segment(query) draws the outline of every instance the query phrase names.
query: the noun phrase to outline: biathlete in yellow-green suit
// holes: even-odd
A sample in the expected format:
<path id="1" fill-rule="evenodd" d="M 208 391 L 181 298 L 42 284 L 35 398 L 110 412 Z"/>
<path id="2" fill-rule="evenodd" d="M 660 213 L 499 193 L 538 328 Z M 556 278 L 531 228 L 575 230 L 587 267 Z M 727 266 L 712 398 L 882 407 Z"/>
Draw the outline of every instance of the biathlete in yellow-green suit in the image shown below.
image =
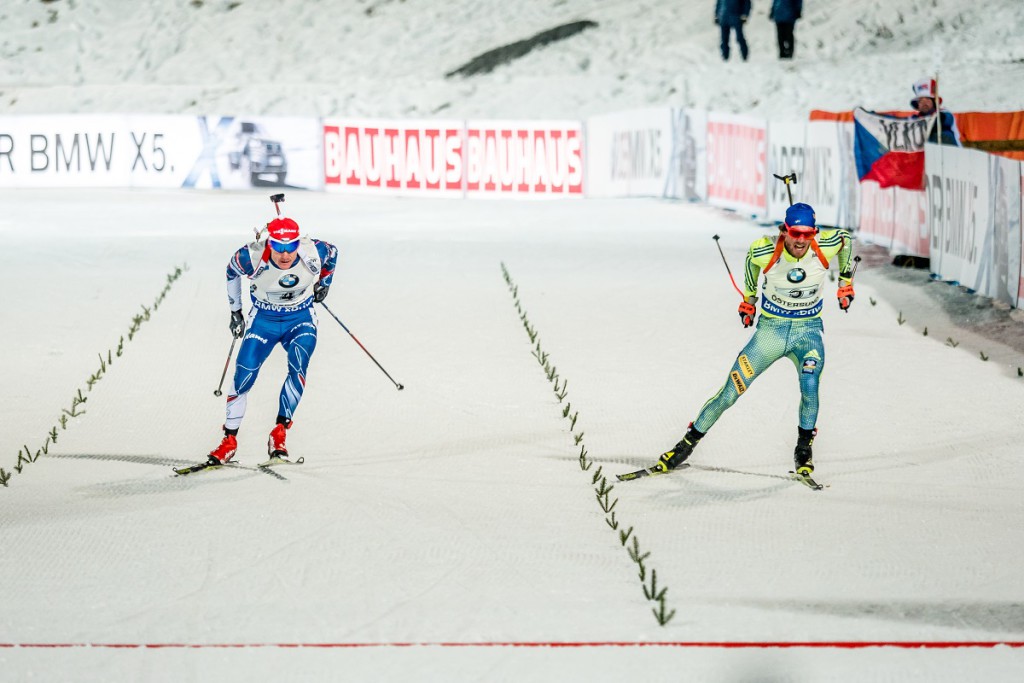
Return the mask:
<path id="1" fill-rule="evenodd" d="M 723 387 L 707 402 L 676 446 L 661 456 L 656 467 L 663 471 L 676 468 L 688 458 L 698 442 L 728 408 L 732 406 L 762 372 L 782 357 L 788 357 L 797 368 L 801 394 L 797 445 L 794 452 L 795 471 L 807 475 L 813 473 L 812 448 L 818 411 L 818 385 L 824 366 L 825 354 L 822 336 L 823 283 L 832 260 L 837 257 L 840 274 L 837 295 L 840 308 L 846 312 L 854 299 L 851 265 L 852 239 L 846 229 L 817 230 L 813 208 L 805 203 L 790 205 L 777 238 L 764 237 L 752 243 L 746 257 L 744 301 L 740 304 L 739 314 L 744 327 L 753 325 L 758 280 L 764 275 L 761 291 L 760 313 L 754 334 L 738 356 Z"/>

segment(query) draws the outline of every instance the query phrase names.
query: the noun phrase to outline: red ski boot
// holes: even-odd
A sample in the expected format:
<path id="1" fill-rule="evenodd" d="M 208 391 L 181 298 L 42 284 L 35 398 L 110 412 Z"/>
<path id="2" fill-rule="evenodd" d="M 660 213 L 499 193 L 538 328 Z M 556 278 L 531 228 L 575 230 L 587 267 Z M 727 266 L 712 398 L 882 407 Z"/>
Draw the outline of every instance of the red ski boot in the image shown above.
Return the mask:
<path id="1" fill-rule="evenodd" d="M 286 431 L 293 424 L 289 420 L 287 424 L 277 423 L 270 433 L 268 443 L 268 453 L 272 459 L 276 458 L 286 462 L 291 462 L 286 445 Z"/>
<path id="2" fill-rule="evenodd" d="M 231 460 L 236 453 L 237 447 L 236 435 L 226 433 L 219 446 L 209 453 L 209 464 L 224 464 Z"/>

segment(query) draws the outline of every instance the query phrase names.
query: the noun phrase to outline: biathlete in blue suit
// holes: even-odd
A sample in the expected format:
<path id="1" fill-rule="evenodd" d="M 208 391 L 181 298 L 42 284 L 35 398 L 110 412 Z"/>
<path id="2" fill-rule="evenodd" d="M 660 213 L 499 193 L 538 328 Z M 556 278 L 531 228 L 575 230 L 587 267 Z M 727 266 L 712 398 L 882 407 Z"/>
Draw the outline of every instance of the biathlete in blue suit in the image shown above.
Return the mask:
<path id="1" fill-rule="evenodd" d="M 323 302 L 328 294 L 337 260 L 337 248 L 332 244 L 300 235 L 298 224 L 290 218 L 280 217 L 267 224 L 267 239 L 255 241 L 237 250 L 227 266 L 227 291 L 231 314 L 230 329 L 233 337 L 243 339 L 236 361 L 232 392 L 228 395 L 223 440 L 209 455 L 211 464 L 225 463 L 235 455 L 237 447 L 236 437 L 245 413 L 248 393 L 254 384 L 263 363 L 277 344 L 283 345 L 288 357 L 288 374 L 280 393 L 277 422 L 270 434 L 267 453 L 287 461 L 286 433 L 304 390 L 308 366 L 317 343 L 317 320 L 313 307 L 314 302 Z M 242 314 L 242 278 L 248 278 L 251 304 L 247 319 Z"/>

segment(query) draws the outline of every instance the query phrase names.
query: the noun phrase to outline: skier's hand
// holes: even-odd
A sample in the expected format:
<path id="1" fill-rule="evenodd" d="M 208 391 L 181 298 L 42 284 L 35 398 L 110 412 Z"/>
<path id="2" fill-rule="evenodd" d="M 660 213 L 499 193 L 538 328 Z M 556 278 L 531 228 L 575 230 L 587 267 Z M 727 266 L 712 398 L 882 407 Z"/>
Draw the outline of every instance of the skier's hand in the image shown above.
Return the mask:
<path id="1" fill-rule="evenodd" d="M 739 316 L 744 327 L 745 328 L 749 327 L 753 324 L 756 311 L 754 305 L 746 301 L 742 301 L 738 309 Z"/>
<path id="2" fill-rule="evenodd" d="M 318 282 L 314 284 L 314 293 L 313 298 L 315 302 L 319 303 L 324 301 L 327 297 L 330 286 Z"/>
<path id="3" fill-rule="evenodd" d="M 837 291 L 837 295 L 839 306 L 844 312 L 847 312 L 855 297 L 852 281 L 848 281 L 845 285 L 840 286 Z"/>
<path id="4" fill-rule="evenodd" d="M 245 329 L 245 321 L 241 311 L 231 311 L 231 320 L 229 326 L 232 335 L 236 340 L 243 336 Z"/>

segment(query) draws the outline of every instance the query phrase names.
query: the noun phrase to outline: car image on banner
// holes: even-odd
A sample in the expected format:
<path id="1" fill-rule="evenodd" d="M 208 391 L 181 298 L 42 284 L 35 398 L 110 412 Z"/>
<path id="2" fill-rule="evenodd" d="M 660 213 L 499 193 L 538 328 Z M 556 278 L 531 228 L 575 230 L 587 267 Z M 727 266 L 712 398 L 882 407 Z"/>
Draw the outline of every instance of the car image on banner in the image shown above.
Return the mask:
<path id="1" fill-rule="evenodd" d="M 241 189 L 253 187 L 288 187 L 310 189 L 322 189 L 323 185 L 320 170 L 322 163 L 321 141 L 317 119 L 302 117 L 206 117 L 207 144 L 215 141 L 216 173 L 220 186 L 229 189 Z"/>
<path id="2" fill-rule="evenodd" d="M 269 138 L 262 127 L 252 121 L 241 121 L 233 140 L 233 149 L 228 152 L 228 161 L 231 169 L 249 177 L 251 184 L 255 186 L 261 183 L 267 183 L 276 186 L 284 186 L 287 173 L 287 163 L 281 142 Z"/>

